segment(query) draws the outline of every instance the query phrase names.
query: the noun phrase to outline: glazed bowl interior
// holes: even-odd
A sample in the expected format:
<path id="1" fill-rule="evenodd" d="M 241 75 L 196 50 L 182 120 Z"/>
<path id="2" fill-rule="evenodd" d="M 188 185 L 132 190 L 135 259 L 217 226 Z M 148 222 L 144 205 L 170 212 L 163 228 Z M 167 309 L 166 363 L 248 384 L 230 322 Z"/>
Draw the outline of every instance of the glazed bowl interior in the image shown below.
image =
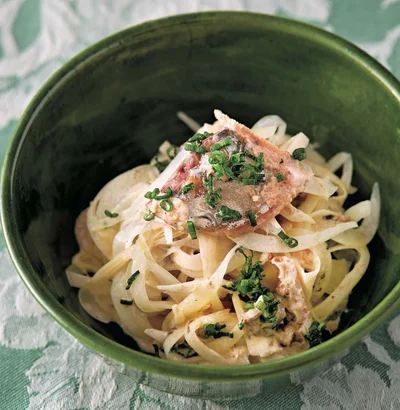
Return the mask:
<path id="1" fill-rule="evenodd" d="M 400 295 L 399 283 L 400 216 L 400 181 L 398 177 L 400 148 L 400 119 L 399 84 L 384 68 L 350 44 L 330 34 L 300 23 L 263 15 L 221 12 L 187 15 L 146 23 L 119 33 L 91 47 L 73 59 L 48 81 L 26 111 L 11 144 L 4 168 L 2 194 L 2 220 L 9 249 L 18 270 L 29 289 L 52 316 L 77 338 L 96 351 L 134 367 L 173 376 L 203 380 L 225 380 L 259 378 L 294 370 L 332 355 L 363 337 L 395 308 L 395 301 Z M 85 208 L 104 184 L 117 175 L 137 165 L 148 162 L 165 139 L 178 145 L 192 134 L 176 117 L 176 112 L 181 109 L 201 123 L 212 121 L 213 108 L 218 108 L 249 127 L 261 116 L 274 113 L 286 120 L 292 133 L 302 131 L 320 145 L 320 150 L 328 156 L 340 151 L 352 152 L 355 165 L 354 183 L 359 189 L 359 197 L 368 198 L 374 181 L 379 181 L 382 198 L 382 218 L 378 235 L 370 245 L 372 259 L 367 273 L 355 289 L 350 299 L 351 312 L 343 324 L 344 331 L 330 341 L 305 353 L 273 363 L 236 368 L 234 372 L 226 368 L 203 368 L 162 361 L 127 348 L 136 348 L 134 341 L 123 335 L 116 325 L 104 325 L 91 318 L 79 305 L 76 291 L 69 287 L 64 271 L 78 247 L 74 238 L 74 222 L 79 212 Z"/>

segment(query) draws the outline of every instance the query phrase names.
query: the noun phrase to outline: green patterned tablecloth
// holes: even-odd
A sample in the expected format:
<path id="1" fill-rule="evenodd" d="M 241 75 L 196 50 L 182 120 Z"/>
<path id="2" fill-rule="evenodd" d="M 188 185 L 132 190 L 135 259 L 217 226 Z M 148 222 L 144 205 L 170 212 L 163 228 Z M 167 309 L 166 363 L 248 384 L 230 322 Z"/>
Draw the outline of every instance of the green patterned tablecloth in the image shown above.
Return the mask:
<path id="1" fill-rule="evenodd" d="M 322 374 L 306 381 L 300 376 L 292 377 L 292 387 L 282 395 L 278 392 L 272 397 L 251 397 L 231 401 L 226 397 L 219 400 L 207 401 L 176 397 L 134 384 L 131 379 L 119 373 L 78 343 L 49 317 L 33 299 L 18 278 L 1 241 L 0 246 L 0 410 L 39 409 L 53 410 L 64 409 L 162 409 L 169 410 L 192 409 L 369 409 L 400 409 L 400 316 L 394 316 L 360 344 L 345 352 L 339 362 Z M 0 0 L 0 159 L 2 163 L 7 143 L 21 114 L 40 85 L 66 60 L 90 44 L 109 34 L 142 21 L 167 15 L 200 10 L 226 9 L 247 10 L 277 14 L 311 22 L 341 35 L 358 44 L 400 76 L 400 0 L 191 0 L 147 0 Z"/>

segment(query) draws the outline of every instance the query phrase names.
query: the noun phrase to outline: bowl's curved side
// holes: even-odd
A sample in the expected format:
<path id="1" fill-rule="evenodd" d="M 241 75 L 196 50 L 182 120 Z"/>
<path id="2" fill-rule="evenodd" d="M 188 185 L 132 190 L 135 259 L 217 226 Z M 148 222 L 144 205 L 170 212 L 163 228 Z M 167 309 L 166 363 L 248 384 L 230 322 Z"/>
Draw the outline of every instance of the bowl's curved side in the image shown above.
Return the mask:
<path id="1" fill-rule="evenodd" d="M 374 79 L 397 104 L 400 111 L 400 86 L 396 79 L 381 65 L 355 46 L 332 34 L 308 25 L 281 18 L 250 13 L 232 12 L 210 12 L 208 13 L 182 15 L 149 22 L 120 32 L 97 43 L 76 56 L 55 73 L 40 90 L 23 115 L 10 144 L 4 163 L 1 179 L 2 200 L 1 205 L 1 222 L 11 258 L 24 283 L 35 298 L 56 321 L 81 342 L 93 350 L 105 356 L 142 371 L 155 373 L 167 377 L 171 376 L 196 381 L 228 381 L 233 382 L 255 380 L 279 376 L 298 370 L 306 366 L 311 366 L 324 359 L 330 358 L 363 338 L 394 311 L 400 304 L 400 283 L 370 312 L 350 328 L 321 345 L 295 356 L 263 364 L 244 366 L 220 367 L 202 367 L 163 361 L 145 354 L 131 350 L 105 337 L 87 326 L 61 304 L 48 290 L 45 283 L 37 276 L 26 248 L 21 232 L 21 224 L 15 206 L 21 193 L 15 185 L 15 177 L 19 170 L 19 158 L 32 124 L 40 114 L 47 101 L 77 73 L 115 48 L 124 46 L 136 39 L 150 40 L 152 35 L 159 30 L 166 32 L 177 27 L 188 27 L 189 31 L 201 26 L 203 30 L 228 21 L 243 30 L 248 29 L 254 31 L 268 28 L 269 32 L 277 36 L 281 32 L 309 42 L 317 43 L 334 56 L 338 56 L 347 64 L 358 66 L 361 73 Z"/>

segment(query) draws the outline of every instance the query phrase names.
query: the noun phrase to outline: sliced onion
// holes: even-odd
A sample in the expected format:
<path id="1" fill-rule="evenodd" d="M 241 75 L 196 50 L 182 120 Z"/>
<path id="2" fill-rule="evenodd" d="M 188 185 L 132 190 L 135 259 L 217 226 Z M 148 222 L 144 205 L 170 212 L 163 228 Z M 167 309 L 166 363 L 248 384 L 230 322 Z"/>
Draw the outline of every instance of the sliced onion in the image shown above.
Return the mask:
<path id="1" fill-rule="evenodd" d="M 305 213 L 293 206 L 293 205 L 290 204 L 281 210 L 280 214 L 288 220 L 292 222 L 305 222 L 313 224 L 315 223 L 314 219 L 309 215 Z"/>
<path id="2" fill-rule="evenodd" d="M 349 190 L 351 183 L 353 172 L 353 162 L 351 154 L 346 152 L 340 152 L 333 157 L 327 162 L 327 166 L 332 172 L 336 172 L 339 168 L 343 166 L 343 169 L 341 179 L 343 183 L 347 190 Z"/>
<path id="3" fill-rule="evenodd" d="M 103 323 L 108 323 L 116 319 L 108 312 L 103 309 L 102 305 L 98 303 L 95 296 L 89 289 L 85 288 L 81 288 L 78 295 L 80 304 L 90 316 Z"/>
<path id="4" fill-rule="evenodd" d="M 206 283 L 208 281 L 204 279 L 194 279 L 193 281 L 187 282 L 170 285 L 157 285 L 156 288 L 165 293 L 176 292 L 183 292 L 190 293 L 201 286 L 201 285 Z"/>
<path id="5" fill-rule="evenodd" d="M 168 332 L 152 328 L 149 328 L 144 330 L 144 333 L 155 340 L 156 341 L 162 344 L 168 335 Z"/>
<path id="6" fill-rule="evenodd" d="M 348 216 L 352 221 L 357 222 L 365 218 L 371 214 L 371 201 L 367 200 L 358 203 L 345 211 L 344 215 Z"/>
<path id="7" fill-rule="evenodd" d="M 183 325 L 175 330 L 167 336 L 163 343 L 163 346 L 164 352 L 168 360 L 170 358 L 170 354 L 171 350 L 176 343 L 178 343 L 179 340 L 184 337 L 185 333 L 185 328 Z"/>
<path id="8" fill-rule="evenodd" d="M 337 186 L 327 179 L 318 177 L 312 176 L 306 186 L 303 192 L 317 196 L 328 198 L 332 196 L 337 190 Z"/>
<path id="9" fill-rule="evenodd" d="M 364 274 L 369 264 L 370 256 L 368 249 L 364 246 L 357 249 L 360 255 L 358 262 L 354 266 L 352 270 L 347 274 L 336 289 L 322 302 L 313 309 L 314 315 L 319 318 L 319 321 L 325 321 L 327 317 L 337 310 L 344 299 L 348 297 L 353 289 L 362 277 Z"/>
<path id="10" fill-rule="evenodd" d="M 212 285 L 215 289 L 219 289 L 222 283 L 225 274 L 226 274 L 229 263 L 239 246 L 240 245 L 236 245 L 229 251 L 214 274 L 211 276 L 209 280 Z"/>
<path id="11" fill-rule="evenodd" d="M 338 242 L 344 245 L 355 246 L 367 245 L 372 239 L 376 233 L 379 225 L 380 214 L 381 210 L 381 203 L 380 196 L 379 187 L 378 183 L 374 183 L 372 191 L 370 201 L 371 210 L 370 214 L 363 219 L 361 226 L 357 229 L 352 230 L 348 232 L 343 233 L 332 238 L 337 242 Z"/>
<path id="12" fill-rule="evenodd" d="M 301 148 L 305 148 L 307 147 L 309 143 L 309 139 L 304 133 L 300 132 L 288 140 L 287 142 L 280 146 L 280 149 L 285 150 L 292 154 L 295 149 Z"/>
<path id="13" fill-rule="evenodd" d="M 176 251 L 171 254 L 171 258 L 174 263 L 178 266 L 182 268 L 191 270 L 200 271 L 203 269 L 201 255 L 199 254 L 194 255 L 190 255 L 186 253 L 179 248 Z"/>
<path id="14" fill-rule="evenodd" d="M 198 353 L 204 359 L 214 364 L 219 365 L 227 365 L 232 364 L 229 360 L 222 355 L 211 349 L 204 343 L 199 338 L 196 331 L 201 327 L 203 327 L 208 324 L 214 324 L 218 322 L 224 322 L 229 315 L 229 310 L 227 309 L 222 311 L 210 314 L 206 316 L 202 316 L 190 323 L 186 327 L 185 334 L 185 338 L 190 347 Z"/>
<path id="15" fill-rule="evenodd" d="M 274 134 L 268 137 L 268 140 L 275 145 L 279 146 L 284 143 L 287 139 L 285 135 L 287 126 L 286 122 L 282 120 L 279 116 L 275 115 L 267 115 L 258 120 L 253 126 L 251 130 L 259 130 L 265 128 L 275 127 L 276 130 Z M 262 131 L 261 134 L 262 137 Z"/>
<path id="16" fill-rule="evenodd" d="M 86 287 L 88 286 L 92 279 L 88 276 L 78 272 L 78 271 L 74 265 L 70 265 L 66 270 L 66 272 L 67 278 L 71 287 L 79 288 Z"/>
<path id="17" fill-rule="evenodd" d="M 232 238 L 239 246 L 243 246 L 254 251 L 276 253 L 293 252 L 311 248 L 320 244 L 347 230 L 357 227 L 356 222 L 348 222 L 346 223 L 342 223 L 322 231 L 306 235 L 295 237 L 298 242 L 298 246 L 290 249 L 279 237 L 268 235 L 263 235 L 256 233 L 250 233 L 237 238 Z"/>
<path id="18" fill-rule="evenodd" d="M 150 337 L 146 335 L 145 330 L 153 327 L 152 326 L 148 319 L 148 315 L 140 310 L 134 302 L 132 305 L 124 305 L 120 303 L 122 299 L 133 300 L 131 290 L 126 290 L 126 284 L 130 275 L 130 271 L 124 271 L 113 280 L 111 288 L 111 295 L 113 303 L 119 317 L 119 321 L 118 321 L 124 332 L 134 338 L 142 350 L 149 352 L 153 352 L 154 350 L 152 345 L 153 341 Z"/>

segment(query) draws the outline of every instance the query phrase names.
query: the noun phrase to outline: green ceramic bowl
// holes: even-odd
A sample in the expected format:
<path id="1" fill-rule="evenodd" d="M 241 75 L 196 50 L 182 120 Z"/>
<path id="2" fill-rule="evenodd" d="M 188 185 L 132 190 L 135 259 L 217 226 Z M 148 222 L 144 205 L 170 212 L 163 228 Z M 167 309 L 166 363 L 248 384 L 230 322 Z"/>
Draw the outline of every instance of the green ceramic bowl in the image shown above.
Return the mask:
<path id="1" fill-rule="evenodd" d="M 26 110 L 10 145 L 3 169 L 1 219 L 9 251 L 21 278 L 37 300 L 57 322 L 85 345 L 114 363 L 124 364 L 123 369 L 141 382 L 175 393 L 208 397 L 220 394 L 238 395 L 280 388 L 285 385 L 290 373 L 330 358 L 365 337 L 399 305 L 400 297 L 400 165 L 400 84 L 387 70 L 359 49 L 339 37 L 311 26 L 290 20 L 258 14 L 230 12 L 211 12 L 184 15 L 148 22 L 113 35 L 88 48 L 68 62 L 47 81 Z M 328 342 L 296 356 L 264 364 L 232 367 L 205 367 L 164 361 L 134 350 L 135 344 L 115 326 L 105 326 L 90 318 L 79 306 L 75 290 L 70 289 L 64 271 L 77 247 L 73 233 L 74 219 L 108 180 L 136 165 L 148 162 L 164 138 L 179 144 L 191 134 L 176 118 L 176 111 L 183 110 L 200 122 L 211 121 L 213 108 L 219 108 L 243 123 L 250 124 L 263 115 L 275 112 L 289 123 L 291 132 L 302 131 L 321 144 L 321 151 L 329 156 L 342 149 L 353 153 L 355 164 L 355 183 L 364 197 L 368 197 L 374 180 L 379 182 L 383 201 L 382 218 L 378 236 L 371 245 L 372 260 L 368 271 L 351 296 L 352 314 L 344 325 L 346 329 Z"/>

